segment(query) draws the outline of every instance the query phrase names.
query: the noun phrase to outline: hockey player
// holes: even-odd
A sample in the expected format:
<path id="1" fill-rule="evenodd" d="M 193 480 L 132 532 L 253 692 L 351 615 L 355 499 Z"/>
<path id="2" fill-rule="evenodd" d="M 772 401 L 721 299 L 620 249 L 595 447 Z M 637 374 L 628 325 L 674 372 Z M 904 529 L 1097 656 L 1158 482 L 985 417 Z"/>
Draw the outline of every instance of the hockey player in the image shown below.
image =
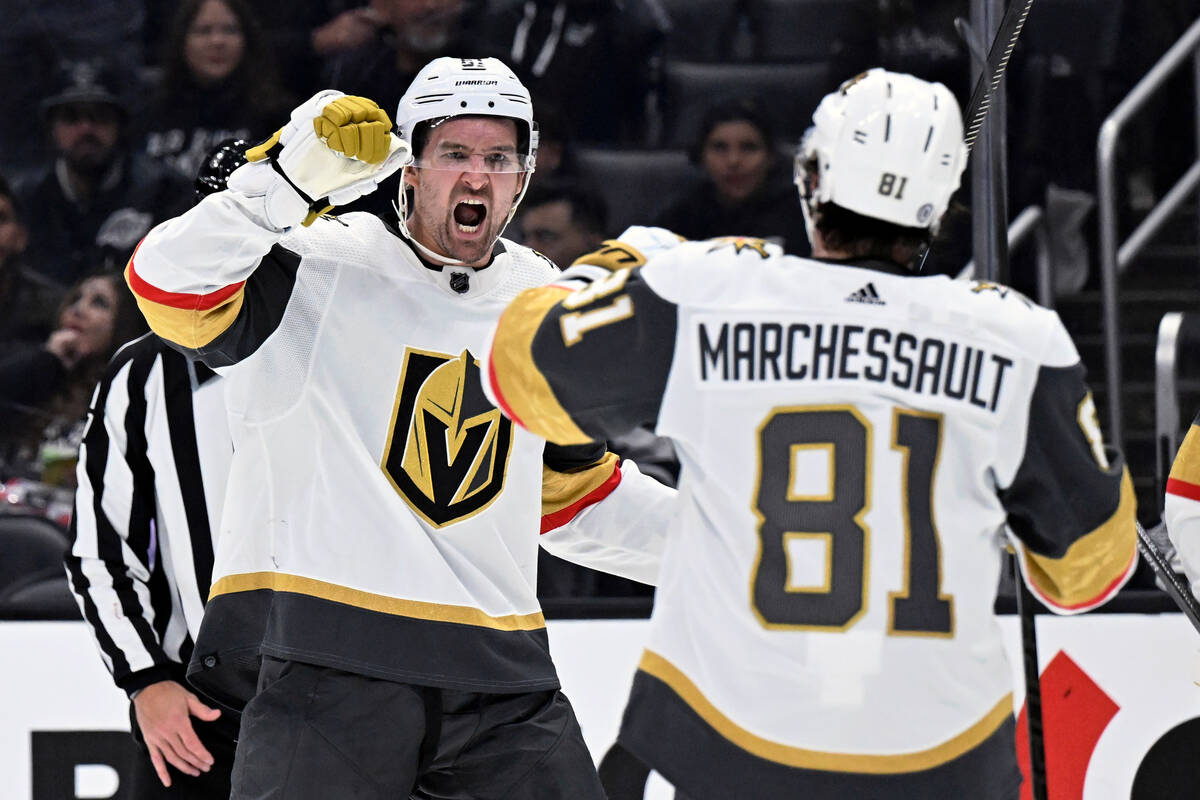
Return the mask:
<path id="1" fill-rule="evenodd" d="M 669 532 L 648 644 L 636 676 L 618 741 L 692 797 L 1016 798 L 1020 781 L 1015 758 L 1011 674 L 992 607 L 1005 544 L 1016 550 L 1028 586 L 1055 612 L 1080 613 L 1109 600 L 1135 568 L 1134 497 L 1121 457 L 1103 445 L 1077 352 L 1057 316 L 1001 285 L 919 275 L 914 269 L 957 185 L 966 159 L 959 108 L 945 86 L 877 69 L 852 79 L 822 101 L 796 159 L 796 174 L 815 258 L 789 257 L 758 240 L 738 238 L 682 243 L 643 263 L 650 231 L 634 229 L 602 251 L 575 270 L 597 279 L 574 292 L 554 286 L 525 291 L 501 318 L 488 364 L 489 390 L 512 419 L 555 442 L 583 442 L 657 419 L 656 431 L 675 439 L 682 464 L 679 512 Z"/>
<path id="2" fill-rule="evenodd" d="M 366 99 L 325 90 L 297 108 L 276 136 L 247 152 L 250 162 L 230 175 L 229 188 L 150 232 L 130 262 L 126 276 L 155 332 L 226 375 L 234 453 L 209 602 L 188 677 L 212 697 L 244 710 L 233 777 L 233 797 L 339 798 L 344 797 L 600 798 L 604 796 L 572 710 L 559 690 L 534 589 L 537 539 L 559 555 L 645 582 L 654 581 L 670 492 L 593 443 L 563 449 L 514 426 L 483 396 L 477 359 L 505 304 L 522 289 L 546 282 L 558 269 L 533 251 L 498 238 L 524 192 L 535 163 L 537 134 L 528 93 L 507 67 L 493 59 L 440 59 L 423 68 L 397 108 L 397 137 L 386 114 Z M 327 209 L 353 200 L 402 167 L 398 230 L 372 215 L 322 216 Z"/>

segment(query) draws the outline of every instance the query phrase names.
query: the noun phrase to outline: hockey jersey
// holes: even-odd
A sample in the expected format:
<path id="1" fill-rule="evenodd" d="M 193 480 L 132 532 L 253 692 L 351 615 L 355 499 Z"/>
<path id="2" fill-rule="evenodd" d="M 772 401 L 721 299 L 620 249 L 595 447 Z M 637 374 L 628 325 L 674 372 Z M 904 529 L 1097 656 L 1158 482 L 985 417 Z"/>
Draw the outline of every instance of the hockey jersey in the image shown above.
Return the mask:
<path id="1" fill-rule="evenodd" d="M 227 375 L 227 400 L 235 448 L 207 612 L 193 658 L 191 678 L 212 696 L 236 707 L 253 694 L 258 654 L 324 665 L 386 679 L 477 691 L 532 691 L 558 685 L 534 588 L 539 528 L 546 547 L 575 560 L 649 583 L 654 579 L 671 492 L 591 442 L 577 448 L 548 448 L 542 438 L 511 425 L 483 395 L 477 359 L 503 306 L 522 289 L 546 282 L 558 269 L 531 250 L 501 240 L 485 269 L 441 268 L 422 261 L 400 235 L 371 214 L 351 214 L 281 234 L 254 217 L 226 190 L 150 232 L 127 267 L 127 279 L 155 332 Z"/>
<path id="2" fill-rule="evenodd" d="M 1200 413 L 1192 423 L 1173 461 L 1166 487 L 1163 518 L 1169 537 L 1176 548 L 1184 570 L 1191 583 L 1193 594 L 1200 589 Z"/>
<path id="3" fill-rule="evenodd" d="M 1018 552 L 1028 586 L 1051 608 L 1064 614 L 1088 610 L 1110 598 L 1135 569 L 1134 498 L 1120 455 L 1104 447 L 1076 349 L 1056 316 L 1002 285 L 914 275 L 885 263 L 827 263 L 783 255 L 759 240 L 739 238 L 683 243 L 649 260 L 638 250 L 645 233 L 632 230 L 590 259 L 615 270 L 574 293 L 553 285 L 522 293 L 500 320 L 488 361 L 489 389 L 513 420 L 557 442 L 580 442 L 649 422 L 675 441 L 681 462 L 680 513 L 672 522 L 649 635 L 621 739 L 678 786 L 697 796 L 743 796 L 751 778 L 756 792 L 841 791 L 841 796 L 877 796 L 825 781 L 830 774 L 891 777 L 939 769 L 991 740 L 1006 746 L 1012 776 L 1011 675 L 992 608 L 1006 543 Z M 748 774 L 727 784 L 735 763 Z"/>

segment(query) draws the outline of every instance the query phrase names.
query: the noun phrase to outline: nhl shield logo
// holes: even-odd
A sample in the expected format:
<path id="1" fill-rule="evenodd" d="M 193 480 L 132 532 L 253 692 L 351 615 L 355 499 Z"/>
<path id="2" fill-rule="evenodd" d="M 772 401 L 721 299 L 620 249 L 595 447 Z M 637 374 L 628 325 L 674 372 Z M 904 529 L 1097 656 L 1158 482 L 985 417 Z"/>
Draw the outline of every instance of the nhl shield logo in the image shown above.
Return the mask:
<path id="1" fill-rule="evenodd" d="M 438 529 L 470 517 L 489 506 L 503 489 L 513 439 L 511 422 L 488 401 L 483 391 L 478 363 L 466 349 L 458 356 L 407 348 L 405 353 L 388 440 L 382 459 L 382 469 L 398 493 L 419 516 Z"/>

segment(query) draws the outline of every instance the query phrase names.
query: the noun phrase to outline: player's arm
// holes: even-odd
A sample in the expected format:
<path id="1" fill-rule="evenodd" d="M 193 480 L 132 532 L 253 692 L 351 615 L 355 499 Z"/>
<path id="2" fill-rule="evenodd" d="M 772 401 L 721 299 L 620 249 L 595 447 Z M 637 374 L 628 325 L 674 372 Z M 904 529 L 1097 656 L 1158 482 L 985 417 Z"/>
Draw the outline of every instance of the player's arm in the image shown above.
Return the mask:
<path id="1" fill-rule="evenodd" d="M 540 544 L 549 552 L 568 561 L 651 585 L 656 584 L 667 529 L 676 495 L 676 491 L 641 473 L 634 462 L 620 459 L 600 443 L 566 446 L 547 443 L 544 455 L 542 494 L 542 518 Z"/>
<path id="2" fill-rule="evenodd" d="M 1174 460 L 1167 482 L 1163 518 L 1169 536 L 1179 555 L 1184 571 L 1192 585 L 1193 593 L 1200 589 L 1200 413 L 1192 423 Z"/>
<path id="3" fill-rule="evenodd" d="M 392 125 L 386 114 L 370 101 L 325 90 L 294 110 L 288 123 L 267 141 L 247 151 L 248 162 L 230 176 L 226 190 L 211 195 L 184 214 L 156 226 L 141 243 L 127 266 L 126 279 L 153 331 L 173 345 L 215 367 L 226 366 L 250 355 L 278 325 L 296 279 L 300 256 L 279 244 L 284 235 L 298 226 L 310 224 L 319 214 L 367 193 L 405 162 L 409 146 L 389 131 Z"/>
<path id="4" fill-rule="evenodd" d="M 642 229 L 648 234 L 636 243 L 610 240 L 599 250 L 580 259 L 563 276 L 568 282 L 529 290 L 516 297 L 499 322 L 485 368 L 485 387 L 494 401 L 511 419 L 563 448 L 548 444 L 543 477 L 543 547 L 564 559 L 647 583 L 654 583 L 675 493 L 594 443 L 657 420 L 675 347 L 676 307 L 649 287 L 640 271 L 647 258 L 641 248 L 674 247 L 679 238 L 662 230 Z M 588 270 L 581 281 L 571 278 L 582 267 Z"/>
<path id="5" fill-rule="evenodd" d="M 1119 451 L 1104 445 L 1090 391 L 1085 383 L 1083 367 L 1065 331 L 1055 317 L 1049 350 L 1057 350 L 1060 355 L 1040 367 L 1029 405 L 1024 453 L 1012 481 L 998 493 L 1008 513 L 1009 527 L 1027 585 L 1052 611 L 1064 614 L 1081 613 L 1104 603 L 1124 585 L 1136 567 L 1136 503 L 1129 474 Z"/>
<path id="6" fill-rule="evenodd" d="M 503 313 L 493 337 L 485 372 L 485 385 L 494 402 L 514 421 L 546 439 L 559 444 L 581 444 L 596 440 L 605 440 L 643 424 L 656 422 L 674 355 L 677 313 L 675 304 L 659 295 L 647 282 L 641 268 L 620 269 L 575 291 L 554 284 L 523 291 Z"/>

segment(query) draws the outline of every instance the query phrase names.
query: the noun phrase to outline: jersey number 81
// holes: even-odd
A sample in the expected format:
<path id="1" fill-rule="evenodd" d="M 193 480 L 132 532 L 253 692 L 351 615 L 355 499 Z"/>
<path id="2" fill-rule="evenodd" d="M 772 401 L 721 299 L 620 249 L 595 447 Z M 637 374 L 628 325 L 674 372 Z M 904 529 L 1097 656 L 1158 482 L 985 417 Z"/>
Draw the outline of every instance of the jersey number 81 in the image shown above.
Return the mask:
<path id="1" fill-rule="evenodd" d="M 862 520 L 870 504 L 872 425 L 852 406 L 804 406 L 777 408 L 764 420 L 758 431 L 759 477 L 754 503 L 761 549 L 752 577 L 751 604 L 761 624 L 768 628 L 839 631 L 848 629 L 867 611 L 869 533 Z M 903 454 L 902 512 L 906 536 L 903 587 L 889 594 L 889 635 L 953 636 L 953 597 L 941 593 L 940 543 L 932 516 L 932 488 L 941 442 L 942 415 L 894 409 L 891 447 Z M 824 586 L 796 588 L 790 585 L 788 545 L 796 537 L 825 539 L 826 566 Z M 792 472 L 797 448 L 821 448 L 829 451 L 829 492 L 823 496 L 799 496 L 793 492 Z"/>

